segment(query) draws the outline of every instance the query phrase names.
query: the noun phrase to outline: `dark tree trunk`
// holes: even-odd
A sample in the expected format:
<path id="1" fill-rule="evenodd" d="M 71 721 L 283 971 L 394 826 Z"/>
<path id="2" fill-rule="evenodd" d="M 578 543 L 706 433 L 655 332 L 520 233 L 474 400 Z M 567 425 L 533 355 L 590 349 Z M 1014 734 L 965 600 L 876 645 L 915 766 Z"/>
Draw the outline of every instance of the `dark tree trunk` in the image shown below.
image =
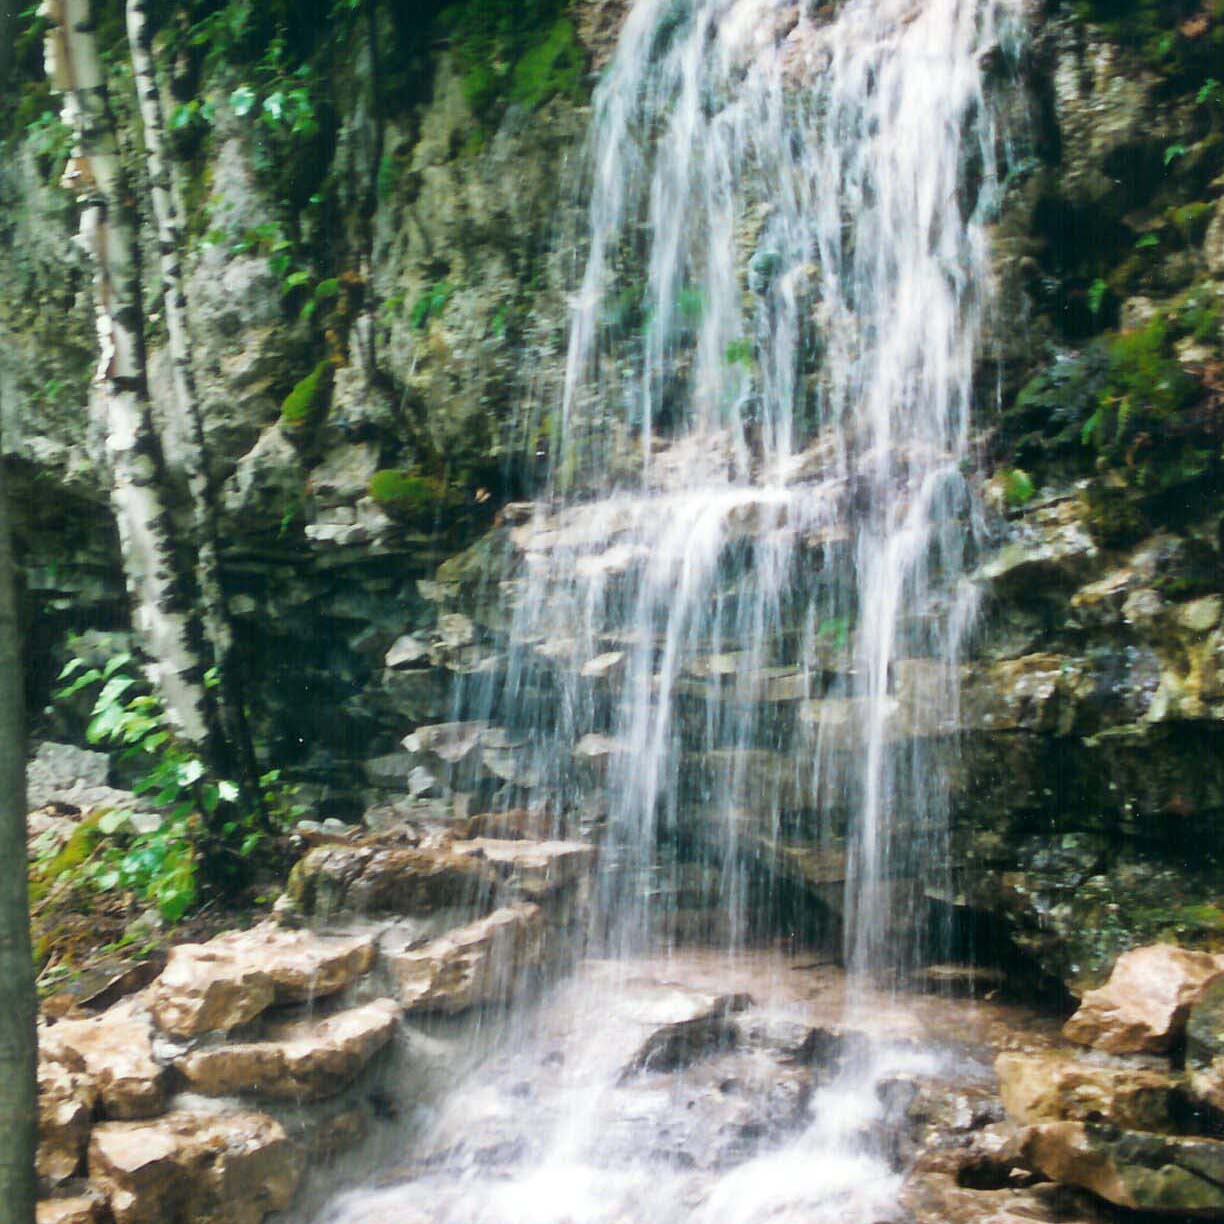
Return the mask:
<path id="1" fill-rule="evenodd" d="M 0 465 L 0 1217 L 15 1224 L 33 1224 L 35 1216 L 35 1155 L 37 1139 L 37 1086 L 36 999 L 29 922 L 26 837 L 24 712 L 15 570 L 9 523 L 8 492 Z"/>

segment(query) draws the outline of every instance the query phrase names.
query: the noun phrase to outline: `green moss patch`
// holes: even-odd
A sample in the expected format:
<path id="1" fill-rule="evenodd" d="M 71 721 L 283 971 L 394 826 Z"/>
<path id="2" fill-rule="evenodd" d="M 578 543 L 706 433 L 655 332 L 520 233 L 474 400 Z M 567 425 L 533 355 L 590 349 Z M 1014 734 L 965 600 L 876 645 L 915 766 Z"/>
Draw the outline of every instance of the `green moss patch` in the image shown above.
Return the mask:
<path id="1" fill-rule="evenodd" d="M 310 373 L 296 384 L 283 401 L 280 420 L 281 425 L 290 430 L 303 430 L 318 424 L 325 417 L 329 403 L 332 378 L 332 366 L 330 360 L 324 359 L 318 363 Z"/>

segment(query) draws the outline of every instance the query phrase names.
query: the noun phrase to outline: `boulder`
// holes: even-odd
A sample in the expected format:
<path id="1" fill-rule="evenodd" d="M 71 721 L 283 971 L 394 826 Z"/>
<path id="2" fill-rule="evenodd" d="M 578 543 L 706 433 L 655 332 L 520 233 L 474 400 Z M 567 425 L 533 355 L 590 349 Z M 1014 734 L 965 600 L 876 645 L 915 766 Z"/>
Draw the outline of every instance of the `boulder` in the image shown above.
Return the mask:
<path id="1" fill-rule="evenodd" d="M 125 1002 L 95 1018 L 80 1020 L 63 1020 L 44 1029 L 39 1038 L 43 1058 L 63 1065 L 93 1083 L 105 1117 L 115 1119 L 147 1118 L 162 1111 L 165 1101 L 163 1070 L 153 1058 L 151 1026 L 147 1017 L 131 1002 Z"/>
<path id="2" fill-rule="evenodd" d="M 535 904 L 521 903 L 500 908 L 490 915 L 419 947 L 386 955 L 387 966 L 397 984 L 400 1001 L 405 1011 L 453 1014 L 477 1006 L 504 1001 L 522 984 L 526 972 L 542 963 L 544 952 L 544 923 L 541 909 Z"/>
<path id="3" fill-rule="evenodd" d="M 36 1162 L 38 1177 L 45 1186 L 56 1187 L 76 1175 L 83 1161 L 97 1095 L 93 1080 L 86 1074 L 72 1070 L 63 1063 L 44 1058 L 39 1061 L 38 1080 L 39 1139 Z"/>
<path id="4" fill-rule="evenodd" d="M 1106 985 L 1085 994 L 1079 1008 L 1063 1028 L 1068 1039 L 1114 1053 L 1167 1052 L 1182 1035 L 1190 1009 L 1211 983 L 1224 975 L 1224 957 L 1182 949 L 1168 945 L 1153 945 L 1130 951 L 1120 956 Z"/>
<path id="5" fill-rule="evenodd" d="M 182 945 L 171 950 L 165 971 L 152 989 L 151 1007 L 159 1028 L 177 1037 L 191 1037 L 214 1031 L 227 1031 L 250 1022 L 274 1003 L 297 1003 L 334 994 L 370 969 L 376 951 L 370 938 L 327 938 L 304 931 L 286 931 L 267 923 L 247 931 L 226 933 L 202 945 Z"/>
<path id="6" fill-rule="evenodd" d="M 1028 1166 L 1055 1181 L 1083 1188 L 1118 1207 L 1184 1219 L 1224 1217 L 1224 1141 L 1154 1134 L 1080 1122 L 1066 1121 L 1032 1125 L 1020 1135 L 1020 1153 Z"/>
<path id="7" fill-rule="evenodd" d="M 367 913 L 423 914 L 439 909 L 473 905 L 490 897 L 499 884 L 499 873 L 482 856 L 456 852 L 444 841 L 419 847 L 339 846 L 318 847 L 294 865 L 287 891 L 302 912 L 325 916 L 345 910 Z"/>
<path id="8" fill-rule="evenodd" d="M 267 1214 L 290 1206 L 300 1175 L 299 1163 L 283 1128 L 269 1116 L 253 1113 L 211 1114 L 174 1112 L 152 1121 L 103 1124 L 95 1128 L 89 1147 L 89 1176 L 108 1201 L 114 1224 L 261 1224 Z"/>
<path id="9" fill-rule="evenodd" d="M 1175 1082 L 1165 1071 L 1128 1065 L 1107 1065 L 1087 1062 L 1060 1052 L 1021 1053 L 1005 1051 L 995 1062 L 1001 1099 L 1011 1119 L 1021 1124 L 1060 1121 L 1106 1122 L 1133 1130 L 1163 1131 L 1172 1127 L 1171 1111 Z"/>
<path id="10" fill-rule="evenodd" d="M 393 1038 L 400 1009 L 393 1000 L 384 999 L 319 1020 L 292 1021 L 268 1027 L 264 1040 L 194 1050 L 174 1064 L 193 1090 L 209 1095 L 252 1094 L 286 1100 L 318 1100 L 338 1093 L 357 1076 L 371 1058 Z"/>

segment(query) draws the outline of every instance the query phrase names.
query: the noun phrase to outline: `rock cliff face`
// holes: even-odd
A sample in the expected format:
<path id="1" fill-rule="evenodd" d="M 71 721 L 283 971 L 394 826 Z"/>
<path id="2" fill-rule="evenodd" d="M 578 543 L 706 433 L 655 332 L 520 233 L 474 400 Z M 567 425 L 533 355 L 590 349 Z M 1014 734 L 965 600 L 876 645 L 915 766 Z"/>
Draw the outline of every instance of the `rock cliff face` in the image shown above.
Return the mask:
<path id="1" fill-rule="evenodd" d="M 491 102 L 463 24 L 347 31 L 329 49 L 325 135 L 297 154 L 253 121 L 233 72 L 179 49 L 171 72 L 184 109 L 177 172 L 191 219 L 188 295 L 210 457 L 224 512 L 227 591 L 249 664 L 261 748 L 306 779 L 324 816 L 452 810 L 456 795 L 531 794 L 513 738 L 494 727 L 401 737 L 446 721 L 456 680 L 496 670 L 509 626 L 496 578 L 525 548 L 514 540 L 547 450 L 548 416 L 564 376 L 566 313 L 589 88 L 624 15 L 614 0 L 577 0 L 557 23 L 523 37 Z M 1007 934 L 1042 976 L 1078 994 L 1100 982 L 1121 950 L 1160 937 L 1212 948 L 1224 935 L 1214 871 L 1224 848 L 1224 593 L 1221 460 L 1224 384 L 1220 315 L 1224 283 L 1224 87 L 1209 74 L 1224 37 L 1220 6 L 1035 4 L 1013 99 L 1011 173 L 995 232 L 998 301 L 980 382 L 981 479 L 990 547 L 976 574 L 986 597 L 957 725 L 933 724 L 920 669 L 896 677 L 899 733 L 956 740 L 952 894 L 930 900 Z M 31 641 L 31 691 L 41 707 L 73 631 L 125 632 L 125 605 L 100 479 L 102 447 L 88 412 L 94 340 L 88 271 L 72 241 L 73 206 L 55 183 L 63 160 L 49 119 L 11 121 L 0 171 L 0 446 L 17 489 Z M 835 892 L 841 863 L 797 839 L 783 849 L 797 886 L 820 898 Z M 804 711 L 802 685 L 762 675 L 762 701 L 831 726 L 835 710 Z M 612 744 L 589 737 L 573 747 L 592 794 Z M 597 687 L 616 657 L 570 660 Z M 154 399 L 167 402 L 166 354 L 153 347 Z M 693 686 L 718 684 L 715 658 Z M 762 748 L 762 776 L 783 773 Z M 178 475 L 172 434 L 166 464 Z"/>

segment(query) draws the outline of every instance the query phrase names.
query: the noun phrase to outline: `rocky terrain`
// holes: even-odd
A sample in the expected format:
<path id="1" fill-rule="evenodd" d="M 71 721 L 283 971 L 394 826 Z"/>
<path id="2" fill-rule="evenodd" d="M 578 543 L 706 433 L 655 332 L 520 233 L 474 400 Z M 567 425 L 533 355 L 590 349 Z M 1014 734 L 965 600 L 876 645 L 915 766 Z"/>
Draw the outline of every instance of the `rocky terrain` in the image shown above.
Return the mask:
<path id="1" fill-rule="evenodd" d="M 128 893 L 106 920 L 133 939 L 94 963 L 73 944 L 100 922 L 52 892 L 44 971 L 40 1224 L 257 1221 L 284 1209 L 341 1148 L 373 1152 L 399 1072 L 439 1030 L 543 988 L 574 945 L 600 849 L 603 778 L 620 745 L 600 721 L 605 686 L 625 660 L 616 641 L 582 653 L 563 631 L 531 646 L 544 671 L 582 684 L 592 719 L 562 746 L 568 789 L 560 794 L 525 728 L 454 717 L 457 701 L 505 678 L 524 572 L 565 548 L 610 584 L 642 561 L 626 548 L 584 553 L 582 509 L 562 513 L 540 493 L 560 384 L 589 92 L 623 18 L 616 0 L 575 0 L 560 59 L 583 69 L 488 104 L 473 84 L 473 50 L 459 29 L 406 30 L 387 15 L 373 42 L 352 27 L 328 51 L 329 143 L 285 150 L 233 104 L 248 68 L 178 55 L 178 100 L 211 105 L 207 125 L 185 118 L 175 169 L 190 216 L 187 291 L 213 477 L 222 494 L 226 593 L 247 669 L 260 760 L 293 779 L 305 815 L 285 837 L 288 881 L 264 881 L 238 916 L 206 914 L 186 945 Z M 949 956 L 986 965 L 1003 998 L 1040 997 L 1067 1027 L 1060 1043 L 1033 1018 L 935 995 L 945 1025 L 999 1017 L 970 1040 L 980 1067 L 967 1076 L 909 1072 L 879 1081 L 881 1160 L 906 1181 L 902 1202 L 919 1221 L 1224 1216 L 1224 887 L 1224 415 L 1224 102 L 1219 4 L 1029 4 L 1029 37 L 1008 71 L 1008 174 L 993 235 L 997 293 L 978 384 L 972 574 L 981 603 L 968 654 L 952 678 L 920 658 L 894 669 L 889 737 L 942 745 L 951 775 L 948 879 L 913 902 L 921 921 L 950 929 Z M 35 859 L 51 862 L 89 822 L 125 812 L 128 830 L 157 828 L 156 804 L 132 794 L 123 764 L 78 750 L 89 710 L 51 695 L 73 654 L 99 666 L 132 646 L 118 550 L 101 481 L 103 441 L 88 411 L 95 346 L 90 285 L 53 128 L 37 114 L 7 115 L 0 182 L 0 453 L 19 519 L 35 756 L 29 786 Z M 855 1034 L 799 1011 L 785 1033 L 737 994 L 726 965 L 662 1025 L 628 1025 L 624 1098 L 646 1081 L 705 1102 L 758 1060 L 737 1107 L 678 1135 L 673 1165 L 728 1168 L 808 1123 L 807 1101 L 832 1079 Z M 851 720 L 826 687 L 837 672 L 837 626 L 814 648 L 788 623 L 785 650 L 738 696 L 760 725 L 743 784 L 786 820 L 767 829 L 744 814 L 760 933 L 838 947 L 846 853 L 841 837 L 812 832 L 824 797 L 793 763 L 796 743 L 839 743 Z M 668 937 L 724 935 L 701 840 L 678 832 L 665 910 Z M 724 689 L 740 642 L 724 642 L 682 677 L 691 710 Z M 844 539 L 787 523 L 815 575 Z M 815 438 L 782 483 L 812 488 L 826 476 L 824 440 Z M 169 418 L 169 362 L 153 322 L 153 400 Z M 514 1162 L 518 1133 L 489 1139 L 488 1167 Z M 697 792 L 721 765 L 692 759 L 685 777 Z M 954 717 L 931 698 L 954 682 L 962 695 Z M 454 1153 L 400 1173 L 424 1182 Z M 171 433 L 166 460 L 176 487 L 185 479 Z M 274 261 L 290 241 L 294 274 Z M 33 77 L 22 97 L 45 104 Z"/>

